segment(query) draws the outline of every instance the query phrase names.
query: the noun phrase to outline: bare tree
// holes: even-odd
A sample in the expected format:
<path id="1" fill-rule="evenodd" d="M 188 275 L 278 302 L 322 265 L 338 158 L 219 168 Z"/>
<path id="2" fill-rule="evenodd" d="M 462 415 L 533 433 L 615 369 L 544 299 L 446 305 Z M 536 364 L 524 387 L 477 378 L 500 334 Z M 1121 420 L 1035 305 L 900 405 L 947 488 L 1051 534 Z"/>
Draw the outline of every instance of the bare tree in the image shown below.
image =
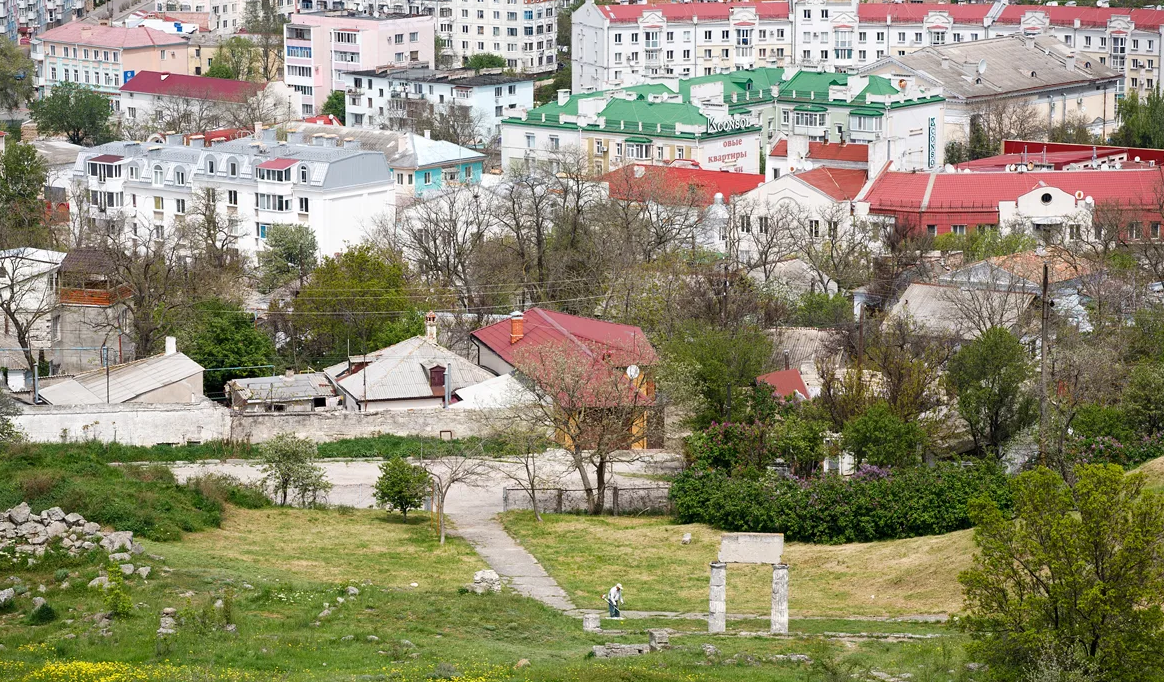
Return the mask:
<path id="1" fill-rule="evenodd" d="M 606 490 L 616 463 L 634 460 L 633 449 L 645 441 L 648 412 L 653 402 L 650 385 L 641 375 L 635 380 L 629 379 L 624 369 L 632 364 L 643 366 L 652 362 L 649 347 L 644 340 L 642 347 L 616 349 L 548 342 L 521 349 L 515 358 L 516 369 L 531 382 L 529 386 L 534 399 L 527 409 L 513 411 L 510 418 L 533 432 L 553 433 L 555 438 L 566 450 L 584 488 L 590 513 L 599 514 L 604 510 Z"/>
<path id="2" fill-rule="evenodd" d="M 503 243 L 511 251 L 520 268 L 523 287 L 521 304 L 531 301 L 547 300 L 542 288 L 549 279 L 550 265 L 548 256 L 555 201 L 554 188 L 537 169 L 527 169 L 516 166 L 507 172 L 504 184 L 500 186 L 494 214 L 499 224 L 508 237 Z"/>
<path id="3" fill-rule="evenodd" d="M 100 232 L 95 226 L 92 216 L 93 203 L 87 179 L 73 179 L 65 191 L 65 197 L 71 210 L 59 214 L 60 220 L 53 225 L 54 241 L 60 250 L 69 251 L 89 246 L 93 246 L 100 236 Z"/>
<path id="4" fill-rule="evenodd" d="M 452 486 L 459 484 L 472 487 L 480 486 L 489 470 L 479 443 L 473 450 L 454 455 L 446 452 L 434 453 L 421 453 L 418 464 L 424 468 L 432 480 L 440 537 L 440 544 L 444 545 L 446 534 L 446 505 Z"/>
<path id="5" fill-rule="evenodd" d="M 563 478 L 563 471 L 554 467 L 547 451 L 551 443 L 543 432 L 528 430 L 520 422 L 503 425 L 493 436 L 502 442 L 502 455 L 490 462 L 490 468 L 518 487 L 528 497 L 537 522 L 542 521 L 539 491 L 558 486 Z"/>
<path id="6" fill-rule="evenodd" d="M 43 325 L 43 319 L 55 308 L 56 296 L 51 283 L 56 264 L 44 259 L 36 249 L 20 248 L 0 252 L 0 314 L 4 319 L 5 333 L 10 331 L 19 344 L 30 372 L 36 367 L 36 359 L 32 347 L 36 330 Z"/>
<path id="7" fill-rule="evenodd" d="M 179 231 L 187 236 L 195 250 L 210 267 L 221 270 L 235 270 L 239 264 L 238 241 L 240 236 L 239 221 L 237 217 L 226 212 L 223 205 L 225 198 L 217 188 L 208 186 L 194 190 L 189 209 L 182 220 L 185 224 Z"/>
<path id="8" fill-rule="evenodd" d="M 237 128 L 251 128 L 256 121 L 267 123 L 281 123 L 291 120 L 297 116 L 297 112 L 293 111 L 290 99 L 277 96 L 272 84 L 249 97 L 224 104 L 221 126 Z"/>
<path id="9" fill-rule="evenodd" d="M 463 146 L 479 144 L 485 141 L 484 136 L 486 132 L 485 117 L 473 107 L 452 102 L 441 104 L 432 104 L 424 101 L 424 106 L 417 108 L 416 115 L 401 120 L 408 122 L 410 130 L 418 133 L 427 130 L 432 139 L 446 141 Z"/>
<path id="10" fill-rule="evenodd" d="M 224 104 L 207 88 L 200 92 L 187 92 L 181 97 L 170 96 L 159 98 L 156 102 L 150 120 L 147 134 L 162 131 L 201 131 L 212 130 L 222 125 Z"/>
<path id="11" fill-rule="evenodd" d="M 1008 139 L 1028 140 L 1033 139 L 1043 139 L 1046 132 L 1046 126 L 1037 109 L 1029 105 L 1024 98 L 1015 97 L 995 99 L 982 103 L 975 107 L 971 114 L 972 128 L 977 127 L 989 149 L 996 154 L 1000 152 L 1002 141 Z M 975 141 L 972 134 L 971 145 Z"/>
<path id="12" fill-rule="evenodd" d="M 799 254 L 815 273 L 822 290 L 828 290 L 829 280 L 834 281 L 843 289 L 852 289 L 868 280 L 869 269 L 868 228 L 862 222 L 852 220 L 848 213 L 847 204 L 835 203 L 813 212 L 801 214 L 794 233 Z"/>
<path id="13" fill-rule="evenodd" d="M 283 26 L 288 20 L 280 11 L 274 0 L 252 0 L 247 3 L 244 21 L 247 32 L 251 35 L 251 39 L 254 49 L 252 57 L 257 82 L 271 82 L 280 77 L 283 63 Z M 245 77 L 239 73 L 240 78 Z"/>
<path id="14" fill-rule="evenodd" d="M 758 273 L 765 282 L 771 278 L 777 265 L 797 252 L 796 232 L 804 222 L 803 209 L 791 200 L 785 199 L 774 203 L 766 201 L 756 207 L 749 236 L 752 246 L 749 257 L 744 263 L 750 272 Z"/>

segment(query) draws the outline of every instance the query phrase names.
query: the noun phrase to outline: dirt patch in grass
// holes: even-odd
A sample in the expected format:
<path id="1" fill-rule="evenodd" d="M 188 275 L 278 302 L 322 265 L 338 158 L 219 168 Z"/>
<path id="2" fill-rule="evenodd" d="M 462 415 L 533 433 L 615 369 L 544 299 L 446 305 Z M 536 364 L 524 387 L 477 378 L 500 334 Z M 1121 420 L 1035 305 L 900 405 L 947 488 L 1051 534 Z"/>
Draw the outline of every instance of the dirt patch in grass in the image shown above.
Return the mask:
<path id="1" fill-rule="evenodd" d="M 530 513 L 512 512 L 501 516 L 507 529 L 529 549 L 581 607 L 601 608 L 601 594 L 617 581 L 623 583 L 628 609 L 654 611 L 707 611 L 709 563 L 716 558 L 721 532 L 699 524 L 677 525 L 664 518 L 593 518 L 569 515 L 545 515 L 546 521 L 538 525 Z M 962 592 L 956 574 L 969 565 L 973 551 L 972 530 L 951 534 L 894 541 L 833 546 L 788 543 L 784 556 L 790 567 L 790 609 L 792 616 L 888 616 L 943 614 L 960 609 Z M 765 566 L 732 565 L 728 572 L 728 612 L 766 614 L 770 607 L 771 570 Z M 692 535 L 691 543 L 683 546 L 680 541 L 685 532 Z"/>
<path id="2" fill-rule="evenodd" d="M 439 537 L 422 516 L 410 519 L 407 525 L 389 522 L 384 512 L 358 510 L 345 513 L 329 510 L 300 510 L 278 509 L 247 510 L 231 508 L 220 529 L 189 535 L 181 543 L 158 547 L 157 551 L 168 556 L 170 564 L 204 568 L 261 569 L 273 576 L 327 582 L 373 580 L 380 585 L 406 586 L 416 581 L 421 589 L 447 588 L 471 582 L 473 572 L 486 567 L 469 546 L 458 538 L 449 538 L 444 546 L 439 545 Z"/>

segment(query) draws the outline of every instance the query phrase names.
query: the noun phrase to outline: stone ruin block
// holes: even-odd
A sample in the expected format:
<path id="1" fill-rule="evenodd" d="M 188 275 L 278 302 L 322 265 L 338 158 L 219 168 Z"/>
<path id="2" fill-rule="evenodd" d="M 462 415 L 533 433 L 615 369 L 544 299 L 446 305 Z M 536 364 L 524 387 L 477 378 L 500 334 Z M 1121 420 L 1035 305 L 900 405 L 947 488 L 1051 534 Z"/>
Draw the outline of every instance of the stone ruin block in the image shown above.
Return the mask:
<path id="1" fill-rule="evenodd" d="M 753 533 L 727 533 L 722 536 L 718 560 L 722 563 L 766 564 L 772 565 L 780 564 L 783 547 L 783 534 Z"/>

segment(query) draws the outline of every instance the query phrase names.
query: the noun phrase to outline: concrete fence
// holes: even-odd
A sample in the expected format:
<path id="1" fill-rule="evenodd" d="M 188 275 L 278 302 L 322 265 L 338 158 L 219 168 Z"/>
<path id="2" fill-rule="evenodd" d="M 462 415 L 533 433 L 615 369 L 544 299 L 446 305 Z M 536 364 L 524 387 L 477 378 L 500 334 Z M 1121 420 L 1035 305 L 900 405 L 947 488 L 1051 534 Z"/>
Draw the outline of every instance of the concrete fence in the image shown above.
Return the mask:
<path id="1" fill-rule="evenodd" d="M 160 404 L 140 403 L 55 406 L 48 405 L 22 406 L 22 413 L 14 419 L 29 440 L 35 442 L 62 442 L 91 440 L 143 446 L 162 444 L 180 445 L 218 440 L 259 443 L 283 433 L 290 433 L 318 442 L 385 434 L 426 436 L 449 439 L 481 435 L 489 430 L 489 422 L 477 410 L 424 409 L 371 412 L 329 411 L 325 412 L 241 414 L 208 400 L 193 404 Z"/>
<path id="2" fill-rule="evenodd" d="M 606 489 L 605 511 L 614 515 L 650 513 L 670 513 L 671 503 L 669 497 L 669 487 L 660 486 L 650 487 L 627 487 L 611 486 Z M 538 488 L 536 494 L 540 511 L 557 513 L 585 511 L 589 508 L 584 489 Z M 503 510 L 530 510 L 532 506 L 528 491 L 521 488 L 504 488 L 503 493 Z"/>

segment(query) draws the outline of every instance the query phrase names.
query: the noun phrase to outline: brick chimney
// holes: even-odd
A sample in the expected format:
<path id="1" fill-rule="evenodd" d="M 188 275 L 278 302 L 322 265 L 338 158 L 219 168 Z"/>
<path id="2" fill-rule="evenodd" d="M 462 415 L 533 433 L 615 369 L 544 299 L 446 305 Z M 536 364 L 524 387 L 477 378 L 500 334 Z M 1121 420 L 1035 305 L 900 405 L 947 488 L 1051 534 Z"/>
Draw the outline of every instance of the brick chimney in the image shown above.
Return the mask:
<path id="1" fill-rule="evenodd" d="M 524 336 L 524 318 L 522 312 L 516 311 L 510 314 L 510 343 L 513 344 L 521 340 Z"/>
<path id="2" fill-rule="evenodd" d="M 434 311 L 429 311 L 425 316 L 425 339 L 434 343 L 437 341 L 437 317 Z"/>

